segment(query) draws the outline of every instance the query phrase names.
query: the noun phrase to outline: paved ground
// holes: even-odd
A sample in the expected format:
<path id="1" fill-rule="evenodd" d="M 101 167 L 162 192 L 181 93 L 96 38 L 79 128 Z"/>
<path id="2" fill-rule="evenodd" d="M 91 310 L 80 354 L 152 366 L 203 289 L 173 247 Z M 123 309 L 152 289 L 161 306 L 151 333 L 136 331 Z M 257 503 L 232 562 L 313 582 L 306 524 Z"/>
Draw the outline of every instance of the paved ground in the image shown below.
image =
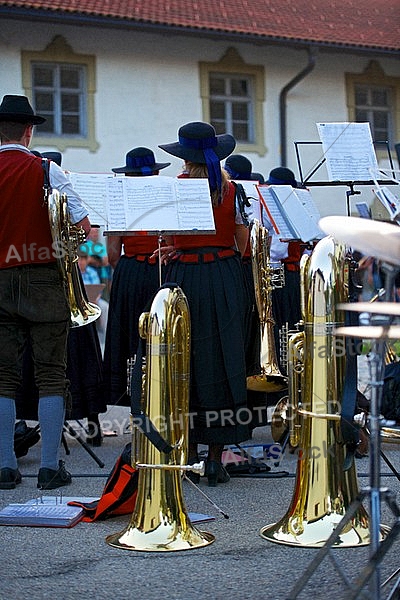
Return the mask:
<path id="1" fill-rule="evenodd" d="M 280 519 L 289 507 L 293 492 L 297 461 L 295 456 L 286 451 L 280 464 L 272 467 L 272 474 L 283 470 L 288 475 L 280 478 L 234 478 L 227 484 L 210 489 L 202 479 L 200 487 L 230 518 L 225 520 L 187 481 L 182 484 L 187 510 L 216 516 L 215 520 L 199 527 L 215 535 L 215 542 L 207 547 L 181 552 L 155 553 L 120 550 L 105 544 L 105 536 L 126 528 L 130 517 L 120 517 L 100 523 L 80 523 L 71 529 L 1 527 L 0 598 L 24 600 L 91 598 L 121 600 L 130 598 L 150 600 L 163 598 L 177 600 L 217 599 L 222 600 L 280 600 L 288 598 L 293 587 L 306 570 L 318 550 L 274 544 L 258 535 L 261 528 Z M 129 420 L 128 410 L 110 406 L 103 418 L 103 428 L 117 431 L 118 436 L 105 438 L 103 445 L 94 450 L 105 465 L 102 469 L 75 440 L 69 440 L 70 456 L 63 456 L 73 475 L 73 484 L 64 490 L 71 496 L 99 496 L 105 480 L 122 448 L 131 439 L 127 427 Z M 328 557 L 313 574 L 309 583 L 298 597 L 304 599 L 344 600 L 350 597 L 331 561 Z M 19 462 L 24 482 L 14 491 L 0 491 L 0 509 L 11 502 L 22 502 L 37 496 L 36 481 L 40 448 L 39 443 Z M 334 550 L 333 554 L 352 581 L 368 564 L 369 546 Z M 381 565 L 382 582 L 398 569 L 400 545 L 397 539 Z M 398 495 L 400 484 L 390 469 L 382 461 L 382 484 Z M 360 488 L 368 485 L 369 460 L 365 458 L 357 461 Z M 398 471 L 400 467 L 399 445 L 384 445 L 384 451 Z M 252 442 L 271 443 L 270 426 L 254 430 Z M 391 525 L 395 519 L 385 504 L 382 508 L 382 522 Z M 386 598 L 387 586 L 381 597 Z"/>

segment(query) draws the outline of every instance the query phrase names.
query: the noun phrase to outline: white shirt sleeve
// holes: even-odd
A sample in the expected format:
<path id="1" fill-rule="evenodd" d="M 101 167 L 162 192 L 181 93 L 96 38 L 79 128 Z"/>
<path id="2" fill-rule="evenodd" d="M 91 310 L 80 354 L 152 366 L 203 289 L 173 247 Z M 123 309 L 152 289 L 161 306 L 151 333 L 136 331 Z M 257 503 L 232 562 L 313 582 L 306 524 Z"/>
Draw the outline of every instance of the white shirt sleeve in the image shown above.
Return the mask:
<path id="1" fill-rule="evenodd" d="M 50 160 L 50 185 L 58 190 L 62 194 L 66 193 L 68 201 L 68 208 L 70 213 L 71 223 L 74 224 L 80 221 L 88 215 L 88 211 L 83 204 L 82 200 L 75 190 L 64 172 L 57 164 Z"/>

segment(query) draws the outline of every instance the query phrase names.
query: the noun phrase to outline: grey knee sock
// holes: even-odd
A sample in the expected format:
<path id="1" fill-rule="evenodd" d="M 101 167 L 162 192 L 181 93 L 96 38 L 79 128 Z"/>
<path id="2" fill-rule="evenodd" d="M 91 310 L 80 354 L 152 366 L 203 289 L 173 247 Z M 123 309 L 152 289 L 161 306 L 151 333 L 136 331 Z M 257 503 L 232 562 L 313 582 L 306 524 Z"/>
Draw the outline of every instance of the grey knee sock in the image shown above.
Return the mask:
<path id="1" fill-rule="evenodd" d="M 64 399 L 62 396 L 46 396 L 39 399 L 38 413 L 40 428 L 42 446 L 41 455 L 41 467 L 58 470 L 58 456 L 65 416 Z"/>
<path id="2" fill-rule="evenodd" d="M 0 397 L 0 468 L 6 468 L 17 469 L 17 461 L 14 449 L 14 437 L 16 414 L 15 400 L 13 399 L 5 397 Z"/>

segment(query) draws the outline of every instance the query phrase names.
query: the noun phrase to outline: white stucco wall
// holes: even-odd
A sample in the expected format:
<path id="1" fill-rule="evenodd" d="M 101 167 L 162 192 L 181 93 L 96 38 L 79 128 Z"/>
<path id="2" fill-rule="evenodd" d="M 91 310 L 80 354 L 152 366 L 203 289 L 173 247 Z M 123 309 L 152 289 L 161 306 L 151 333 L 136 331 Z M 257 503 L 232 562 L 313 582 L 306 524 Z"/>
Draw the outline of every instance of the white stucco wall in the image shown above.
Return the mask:
<path id="1" fill-rule="evenodd" d="M 198 61 L 214 62 L 221 59 L 229 47 L 234 47 L 246 63 L 261 65 L 265 68 L 266 98 L 263 109 L 264 115 L 266 155 L 246 154 L 253 164 L 253 169 L 267 176 L 271 168 L 279 165 L 280 155 L 279 120 L 279 95 L 283 87 L 307 65 L 307 52 L 274 46 L 267 47 L 188 37 L 92 28 L 7 20 L 2 20 L 0 38 L 0 94 L 23 94 L 20 51 L 43 51 L 56 35 L 62 35 L 74 52 L 96 56 L 96 92 L 95 96 L 96 138 L 100 148 L 94 153 L 78 148 L 68 148 L 63 154 L 63 167 L 73 171 L 109 172 L 112 167 L 125 165 L 125 154 L 133 147 L 143 145 L 152 148 L 160 161 L 171 161 L 172 166 L 164 170 L 162 174 L 173 176 L 181 171 L 181 162 L 158 149 L 158 144 L 176 141 L 179 125 L 203 118 L 199 84 Z M 294 142 L 318 141 L 316 122 L 348 121 L 345 92 L 344 72 L 362 73 L 373 57 L 319 52 L 314 70 L 289 92 L 287 104 L 287 138 L 288 166 L 299 176 L 295 152 Z M 322 214 L 346 214 L 346 187 L 330 189 L 313 188 L 312 193 Z M 304 146 L 300 151 L 303 175 L 308 174 L 323 156 L 319 147 Z M 386 57 L 377 59 L 388 76 L 400 76 L 399 59 Z M 371 202 L 374 197 L 370 187 L 359 188 L 362 193 L 356 199 Z M 37 147 L 38 150 L 57 150 L 53 148 Z"/>

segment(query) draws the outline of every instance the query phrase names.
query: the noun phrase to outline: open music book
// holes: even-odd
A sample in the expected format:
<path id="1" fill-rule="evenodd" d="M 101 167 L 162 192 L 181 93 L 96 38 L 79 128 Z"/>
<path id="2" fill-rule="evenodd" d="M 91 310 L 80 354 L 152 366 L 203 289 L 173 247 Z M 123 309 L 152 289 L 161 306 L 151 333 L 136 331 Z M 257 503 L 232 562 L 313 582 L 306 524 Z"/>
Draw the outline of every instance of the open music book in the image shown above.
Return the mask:
<path id="1" fill-rule="evenodd" d="M 125 177 L 103 174 L 86 174 L 70 173 L 69 177 L 75 189 L 79 194 L 88 210 L 91 222 L 104 226 L 104 235 L 124 235 L 170 233 L 168 234 L 191 233 L 215 233 L 215 225 L 212 210 L 208 179 L 176 178 L 163 176 Z"/>
<path id="2" fill-rule="evenodd" d="M 266 214 L 266 218 L 271 224 L 279 238 L 286 241 L 291 240 L 300 240 L 304 242 L 319 239 L 324 236 L 318 225 L 320 215 L 309 190 L 298 188 L 293 188 L 289 185 L 257 185 L 260 198 L 261 205 Z"/>
<path id="3" fill-rule="evenodd" d="M 24 504 L 11 504 L 7 506 L 0 511 L 0 525 L 26 526 L 41 527 L 62 527 L 67 528 L 72 527 L 78 523 L 84 516 L 84 509 L 76 506 L 70 506 L 66 503 L 62 504 L 48 503 L 35 503 L 28 502 Z"/>

